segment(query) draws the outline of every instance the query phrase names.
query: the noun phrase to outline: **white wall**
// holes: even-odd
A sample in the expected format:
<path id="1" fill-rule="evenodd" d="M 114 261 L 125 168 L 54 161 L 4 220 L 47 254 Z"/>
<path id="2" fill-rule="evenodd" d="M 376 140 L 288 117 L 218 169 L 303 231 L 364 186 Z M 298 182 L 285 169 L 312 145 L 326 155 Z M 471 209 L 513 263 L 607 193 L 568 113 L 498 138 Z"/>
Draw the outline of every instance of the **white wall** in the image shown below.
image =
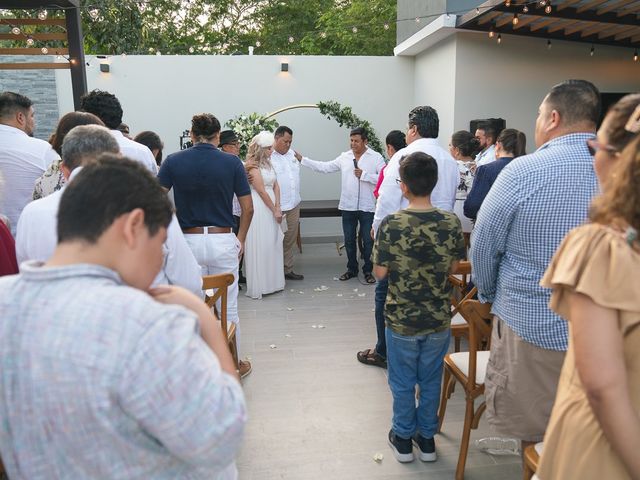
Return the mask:
<path id="1" fill-rule="evenodd" d="M 457 101 L 456 94 L 456 45 L 455 36 L 451 36 L 442 41 L 415 57 L 415 67 L 414 106 L 421 105 L 430 105 L 438 112 L 440 127 L 439 142 L 442 147 L 446 148 L 454 127 L 454 107 Z M 406 126 L 406 116 L 403 124 Z"/>
<path id="2" fill-rule="evenodd" d="M 507 35 L 503 35 L 500 46 L 485 33 L 470 32 L 456 34 L 456 75 L 455 130 L 468 129 L 470 120 L 477 118 L 501 117 L 507 121 L 507 126 L 521 130 L 527 135 L 527 152 L 535 151 L 534 138 L 535 121 L 539 105 L 552 86 L 567 79 L 583 79 L 591 81 L 604 93 L 640 91 L 640 62 L 632 61 L 633 49 L 596 45 L 594 57 L 589 55 L 591 44 L 573 42 L 553 41 L 551 49 L 547 48 L 546 40 Z"/>
<path id="3" fill-rule="evenodd" d="M 109 58 L 111 72 L 107 74 L 99 72 L 99 60 L 94 57 L 87 58 L 91 66 L 87 68 L 89 90 L 97 88 L 113 92 L 122 103 L 125 121 L 134 134 L 143 130 L 155 130 L 164 140 L 166 154 L 179 149 L 178 138 L 182 131 L 189 128 L 192 115 L 203 112 L 214 113 L 222 123 L 239 114 L 255 112 L 267 113 L 289 105 L 334 100 L 351 107 L 358 116 L 371 122 L 381 140 L 390 130 L 404 127 L 408 111 L 413 105 L 413 59 L 393 57 L 262 56 L 116 56 Z M 349 148 L 348 130 L 321 116 L 317 109 L 291 110 L 277 116 L 278 123 L 290 126 L 294 131 L 294 148 L 313 159 L 330 160 Z M 340 174 L 323 175 L 303 169 L 301 180 L 302 197 L 307 200 L 338 199 L 340 192 Z M 342 230 L 339 219 L 304 219 L 303 236 L 326 236 L 340 235 Z M 58 95 L 61 115 L 73 109 L 69 71 L 57 71 Z M 289 73 L 280 73 L 280 61 L 289 62 Z"/>

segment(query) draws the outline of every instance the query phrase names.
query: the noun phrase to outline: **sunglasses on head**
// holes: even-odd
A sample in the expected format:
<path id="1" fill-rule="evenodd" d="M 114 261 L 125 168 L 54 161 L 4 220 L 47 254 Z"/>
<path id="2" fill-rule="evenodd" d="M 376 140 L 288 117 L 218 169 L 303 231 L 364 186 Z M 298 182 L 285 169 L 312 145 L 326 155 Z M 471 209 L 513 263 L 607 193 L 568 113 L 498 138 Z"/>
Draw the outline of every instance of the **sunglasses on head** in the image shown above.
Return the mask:
<path id="1" fill-rule="evenodd" d="M 590 139 L 586 141 L 587 145 L 590 155 L 594 156 L 598 151 L 602 150 L 610 154 L 615 154 L 619 151 L 612 146 L 603 144 L 594 139 Z"/>

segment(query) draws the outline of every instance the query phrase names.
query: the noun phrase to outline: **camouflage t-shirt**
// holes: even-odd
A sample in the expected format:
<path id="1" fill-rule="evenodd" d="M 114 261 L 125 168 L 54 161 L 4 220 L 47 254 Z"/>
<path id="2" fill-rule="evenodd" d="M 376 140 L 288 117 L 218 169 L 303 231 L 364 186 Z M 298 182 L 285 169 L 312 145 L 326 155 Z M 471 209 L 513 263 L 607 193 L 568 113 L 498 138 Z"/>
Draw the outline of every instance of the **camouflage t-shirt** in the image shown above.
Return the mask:
<path id="1" fill-rule="evenodd" d="M 387 216 L 381 224 L 377 234 L 373 255 L 373 263 L 388 268 L 389 287 L 385 307 L 386 325 L 398 334 L 408 336 L 424 335 L 443 330 L 450 327 L 451 312 L 450 307 L 451 285 L 448 280 L 448 275 L 453 262 L 461 260 L 465 257 L 465 246 L 460 222 L 455 214 L 434 208 L 426 210 L 418 210 L 406 209 Z"/>

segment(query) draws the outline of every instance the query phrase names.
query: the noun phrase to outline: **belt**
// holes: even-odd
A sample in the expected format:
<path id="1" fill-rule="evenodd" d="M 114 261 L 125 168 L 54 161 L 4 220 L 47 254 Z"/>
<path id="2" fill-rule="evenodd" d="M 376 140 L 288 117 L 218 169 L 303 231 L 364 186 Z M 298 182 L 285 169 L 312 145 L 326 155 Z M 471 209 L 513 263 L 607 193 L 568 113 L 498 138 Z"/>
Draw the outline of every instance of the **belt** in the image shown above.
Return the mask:
<path id="1" fill-rule="evenodd" d="M 233 232 L 231 227 L 224 227 L 210 226 L 208 227 L 200 227 L 182 228 L 182 232 L 186 234 L 197 234 L 208 233 L 212 234 L 229 233 Z"/>

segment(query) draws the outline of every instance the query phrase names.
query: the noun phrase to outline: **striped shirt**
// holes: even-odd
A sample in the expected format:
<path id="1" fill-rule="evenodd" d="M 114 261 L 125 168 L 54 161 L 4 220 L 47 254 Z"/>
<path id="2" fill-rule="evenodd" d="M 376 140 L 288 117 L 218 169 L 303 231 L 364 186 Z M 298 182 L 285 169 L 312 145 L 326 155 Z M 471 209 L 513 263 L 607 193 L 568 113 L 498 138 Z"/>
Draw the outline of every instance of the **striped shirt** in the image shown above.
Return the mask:
<path id="1" fill-rule="evenodd" d="M 246 418 L 244 395 L 238 381 L 221 370 L 218 359 L 199 336 L 196 316 L 185 308 L 160 304 L 144 292 L 125 286 L 116 272 L 97 265 L 80 264 L 61 267 L 42 267 L 33 261 L 23 264 L 22 274 L 0 279 L 0 452 L 9 477 L 13 479 L 214 479 L 227 478 L 241 441 Z"/>
<path id="2" fill-rule="evenodd" d="M 568 336 L 568 324 L 548 308 L 551 290 L 540 288 L 539 283 L 556 249 L 565 235 L 587 219 L 589 205 L 598 188 L 593 162 L 585 142 L 594 135 L 586 133 L 575 133 L 556 138 L 541 146 L 535 153 L 517 158 L 503 169 L 487 196 L 479 211 L 471 242 L 471 258 L 474 280 L 478 288 L 480 301 L 493 303 L 492 312 L 500 317 L 522 339 L 541 348 L 559 351 L 567 350 Z"/>

